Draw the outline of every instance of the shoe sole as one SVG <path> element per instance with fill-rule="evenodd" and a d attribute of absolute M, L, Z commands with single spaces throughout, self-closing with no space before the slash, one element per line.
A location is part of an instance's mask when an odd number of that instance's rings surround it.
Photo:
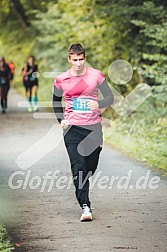
<path fill-rule="evenodd" d="M 92 218 L 88 216 L 89 217 L 85 217 L 79 221 L 83 222 L 88 222 L 92 221 Z"/>

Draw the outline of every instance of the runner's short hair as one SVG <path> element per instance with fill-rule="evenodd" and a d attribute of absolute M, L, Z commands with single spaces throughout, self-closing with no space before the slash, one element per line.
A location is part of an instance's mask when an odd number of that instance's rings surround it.
<path fill-rule="evenodd" d="M 0 60 L 3 61 L 4 64 L 6 62 L 4 56 L 0 56 Z"/>
<path fill-rule="evenodd" d="M 85 57 L 85 49 L 82 44 L 73 44 L 71 45 L 70 45 L 68 49 L 69 55 L 69 56 L 75 54 L 79 55 L 84 54 Z"/>

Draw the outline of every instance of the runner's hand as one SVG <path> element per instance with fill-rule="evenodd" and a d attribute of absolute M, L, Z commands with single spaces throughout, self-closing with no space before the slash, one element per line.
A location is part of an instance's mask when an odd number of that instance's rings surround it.
<path fill-rule="evenodd" d="M 99 105 L 97 101 L 90 100 L 92 101 L 88 101 L 88 106 L 91 110 L 95 110 L 99 108 Z"/>
<path fill-rule="evenodd" d="M 62 119 L 61 124 L 62 129 L 66 129 L 67 128 L 69 124 L 68 120 L 63 120 Z"/>

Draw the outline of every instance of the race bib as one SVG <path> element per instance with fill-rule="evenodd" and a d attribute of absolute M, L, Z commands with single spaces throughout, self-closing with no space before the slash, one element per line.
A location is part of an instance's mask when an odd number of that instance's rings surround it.
<path fill-rule="evenodd" d="M 88 107 L 88 101 L 92 100 L 91 99 L 85 98 L 73 98 L 73 111 L 77 113 L 92 113 L 91 109 L 89 108 Z"/>
<path fill-rule="evenodd" d="M 31 81 L 35 81 L 36 79 L 36 78 L 32 76 L 28 79 Z"/>
<path fill-rule="evenodd" d="M 0 80 L 0 84 L 6 84 L 6 80 L 2 78 Z"/>

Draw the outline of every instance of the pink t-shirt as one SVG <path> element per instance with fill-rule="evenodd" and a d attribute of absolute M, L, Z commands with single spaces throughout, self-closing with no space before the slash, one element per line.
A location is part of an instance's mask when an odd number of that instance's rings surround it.
<path fill-rule="evenodd" d="M 87 100 L 93 100 L 98 101 L 98 86 L 102 84 L 106 77 L 100 71 L 90 67 L 86 67 L 86 72 L 81 76 L 72 76 L 70 69 L 56 77 L 54 84 L 58 90 L 63 90 L 63 94 L 66 105 L 64 115 L 65 119 L 68 120 L 71 125 L 88 125 L 95 124 L 101 122 L 100 109 L 98 109 L 91 111 L 87 106 Z"/>

